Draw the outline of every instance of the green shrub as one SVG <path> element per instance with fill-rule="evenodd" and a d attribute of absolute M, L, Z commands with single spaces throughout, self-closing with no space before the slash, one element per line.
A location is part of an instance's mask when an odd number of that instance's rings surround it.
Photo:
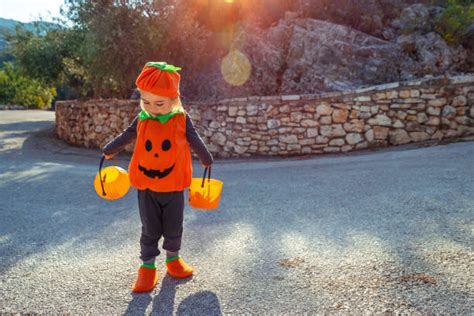
<path fill-rule="evenodd" d="M 47 85 L 36 79 L 31 78 L 23 74 L 19 73 L 13 64 L 9 62 L 3 64 L 4 68 L 0 70 L 0 103 L 23 105 L 29 108 L 41 109 L 50 107 L 53 99 L 56 95 L 56 89 Z"/>
<path fill-rule="evenodd" d="M 453 44 L 458 44 L 463 42 L 467 29 L 474 21 L 474 5 L 471 1 L 453 0 L 449 0 L 442 14 L 440 15 L 435 23 L 435 30 L 442 35 L 447 42 Z"/>

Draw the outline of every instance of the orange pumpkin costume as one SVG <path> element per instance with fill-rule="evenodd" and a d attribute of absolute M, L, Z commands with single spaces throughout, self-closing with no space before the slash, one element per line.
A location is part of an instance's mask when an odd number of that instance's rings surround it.
<path fill-rule="evenodd" d="M 181 191 L 189 187 L 191 183 L 192 173 L 192 161 L 189 146 L 186 139 L 186 116 L 178 114 L 170 118 L 167 122 L 163 124 L 156 120 L 152 120 L 138 121 L 137 130 L 137 137 L 134 152 L 129 167 L 129 174 L 131 185 L 136 188 L 141 190 L 148 189 L 159 192 Z"/>
<path fill-rule="evenodd" d="M 190 186 L 192 174 L 192 162 L 189 143 L 203 164 L 210 165 L 213 161 L 212 156 L 193 127 L 192 122 L 186 111 L 179 113 L 172 113 L 159 117 L 154 117 L 145 112 L 147 115 L 139 115 L 127 129 L 115 139 L 104 146 L 103 153 L 109 155 L 118 152 L 134 139 L 136 139 L 133 155 L 129 165 L 129 174 L 131 185 L 137 189 L 142 232 L 140 239 L 141 253 L 140 257 L 144 263 L 139 268 L 137 278 L 133 285 L 133 292 L 147 292 L 153 289 L 157 281 L 156 267 L 154 263 L 155 257 L 159 255 L 158 240 L 164 236 L 163 248 L 172 253 L 177 254 L 181 244 L 184 202 L 184 190 Z M 179 95 L 179 83 L 180 77 L 176 70 L 182 69 L 162 62 L 148 62 L 136 80 L 137 87 L 141 90 L 172 98 Z M 193 269 L 178 256 L 173 255 L 165 260 L 168 274 L 176 278 L 184 278 L 192 275 Z"/>

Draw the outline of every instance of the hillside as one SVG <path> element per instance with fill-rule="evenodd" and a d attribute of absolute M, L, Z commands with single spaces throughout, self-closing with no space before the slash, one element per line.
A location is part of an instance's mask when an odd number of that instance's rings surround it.
<path fill-rule="evenodd" d="M 445 11 L 443 7 L 421 4 L 404 5 L 400 2 L 400 8 L 388 18 L 381 13 L 381 17 L 371 19 L 380 23 L 365 24 L 357 20 L 349 21 L 352 12 L 334 9 L 334 14 L 321 15 L 314 7 L 311 11 L 287 12 L 283 18 L 266 29 L 259 29 L 248 25 L 240 30 L 231 46 L 239 50 L 228 59 L 237 60 L 228 70 L 229 76 L 245 69 L 245 59 L 248 58 L 251 68 L 250 76 L 242 86 L 230 85 L 221 74 L 221 58 L 216 58 L 214 63 L 206 73 L 206 83 L 191 93 L 194 98 L 203 100 L 251 95 L 294 94 L 342 91 L 370 85 L 448 74 L 467 73 L 474 72 L 474 26 L 469 27 L 463 42 L 456 44 L 450 43 L 437 31 L 435 21 Z M 226 58 L 229 51 L 221 50 L 222 57 Z M 188 78 L 189 82 L 199 82 L 199 78 Z M 376 12 L 367 7 L 368 12 Z M 337 17 L 335 12 L 345 18 Z"/>
<path fill-rule="evenodd" d="M 13 34 L 17 25 L 23 26 L 26 30 L 28 30 L 32 32 L 36 32 L 35 23 L 37 23 L 41 26 L 53 26 L 53 28 L 55 24 L 50 22 L 35 22 L 25 23 L 18 21 L 15 20 L 2 18 L 0 16 L 0 56 L 7 45 L 7 41 L 5 39 L 5 35 L 11 33 L 9 34 Z"/>

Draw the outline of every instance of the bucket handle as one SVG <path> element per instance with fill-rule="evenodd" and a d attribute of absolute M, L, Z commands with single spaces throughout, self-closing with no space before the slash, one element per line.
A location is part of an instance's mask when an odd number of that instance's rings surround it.
<path fill-rule="evenodd" d="M 211 166 L 209 165 L 210 166 L 206 167 L 205 166 L 204 173 L 201 186 L 202 188 L 204 187 L 204 183 L 206 176 L 207 171 L 209 168 L 208 181 L 209 183 L 211 176 Z"/>
<path fill-rule="evenodd" d="M 103 164 L 105 159 L 105 155 L 103 155 L 100 162 L 99 169 L 99 177 L 101 185 L 102 191 L 103 196 L 106 196 L 106 193 L 104 188 L 102 176 L 101 172 Z"/>

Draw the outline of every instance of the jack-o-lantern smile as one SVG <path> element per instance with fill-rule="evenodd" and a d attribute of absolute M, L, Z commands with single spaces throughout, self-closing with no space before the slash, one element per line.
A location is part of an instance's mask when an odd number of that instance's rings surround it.
<path fill-rule="evenodd" d="M 138 165 L 139 170 L 141 171 L 147 176 L 151 178 L 153 178 L 158 177 L 159 179 L 162 178 L 166 177 L 173 169 L 174 167 L 174 163 L 171 167 L 166 169 L 162 171 L 155 169 L 147 169 L 140 165 Z"/>
<path fill-rule="evenodd" d="M 143 172 L 143 174 L 152 179 L 156 177 L 159 179 L 163 178 L 169 175 L 174 168 L 175 164 L 172 165 L 172 166 L 161 171 L 157 169 L 151 169 L 146 168 L 139 164 L 138 165 L 138 169 Z M 161 145 L 161 148 L 164 152 L 168 151 L 171 147 L 171 143 L 168 139 L 164 139 Z M 146 151 L 151 152 L 153 149 L 153 145 L 152 143 L 148 138 L 145 143 L 145 147 Z M 159 158 L 158 152 L 153 155 L 155 158 Z"/>

